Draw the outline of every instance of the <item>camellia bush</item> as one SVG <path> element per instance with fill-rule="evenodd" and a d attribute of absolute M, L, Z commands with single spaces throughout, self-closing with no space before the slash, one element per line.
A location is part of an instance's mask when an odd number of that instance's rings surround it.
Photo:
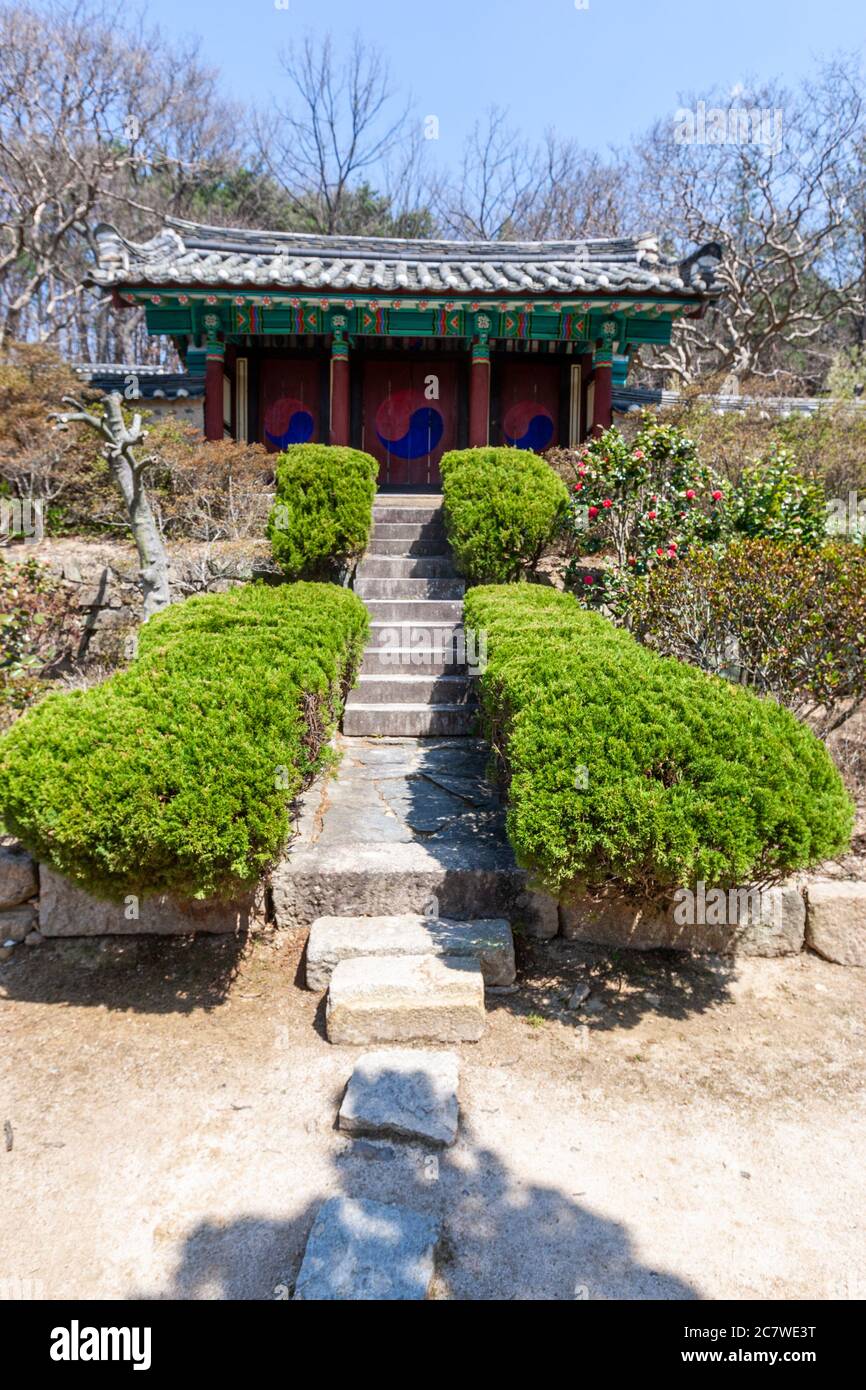
<path fill-rule="evenodd" d="M 551 450 L 546 457 L 568 485 L 570 496 L 569 527 L 574 553 L 568 577 L 573 584 L 584 557 L 605 554 L 613 567 L 604 575 L 581 574 L 581 581 L 595 591 L 584 596 L 595 605 L 609 602 L 617 585 L 631 575 L 645 573 L 655 562 L 674 557 L 696 541 L 717 541 L 723 534 L 729 487 L 699 460 L 694 440 L 675 427 L 661 424 L 648 417 L 630 444 L 615 426 L 577 449 Z"/>
<path fill-rule="evenodd" d="M 827 506 L 823 484 L 819 480 L 805 477 L 798 472 L 793 454 L 782 446 L 774 446 L 766 457 L 747 467 L 732 494 L 730 512 L 731 529 L 735 533 L 754 538 L 758 537 L 800 545 L 818 545 L 824 539 L 827 525 Z"/>
<path fill-rule="evenodd" d="M 720 558 L 708 549 L 697 547 L 673 565 L 659 566 L 633 587 L 629 600 L 630 626 L 634 635 L 661 653 L 677 657 L 777 698 L 824 737 L 846 720 L 866 701 L 866 554 L 861 548 L 841 541 L 819 547 L 792 546 L 765 539 L 737 539 Z"/>
<path fill-rule="evenodd" d="M 716 887 L 753 881 L 801 868 L 839 852 L 849 841 L 854 809 L 824 745 L 785 708 L 748 690 L 651 651 L 597 613 L 585 611 L 573 597 L 542 586 L 523 585 L 478 587 L 466 595 L 466 626 L 486 632 L 488 662 L 479 684 L 483 727 L 498 760 L 508 797 L 507 830 L 517 857 L 549 890 L 610 879 L 652 895 L 697 880 Z"/>
<path fill-rule="evenodd" d="M 446 452 L 440 464 L 443 481 L 443 507 L 446 530 L 459 571 L 472 583 L 507 582 L 532 573 L 568 515 L 568 491 L 550 465 L 530 451 L 511 448 L 486 447 Z"/>
<path fill-rule="evenodd" d="M 355 594 L 333 585 L 299 583 L 272 587 L 252 585 L 225 594 L 194 597 L 151 618 L 141 631 L 139 655 L 129 668 L 90 690 L 50 695 L 20 719 L 0 741 L 0 818 L 34 855 L 87 890 L 107 898 L 170 892 L 189 898 L 231 893 L 256 879 L 275 858 L 289 831 L 289 804 L 326 761 L 328 741 L 338 721 L 366 639 L 369 617 Z"/>
<path fill-rule="evenodd" d="M 277 459 L 275 500 L 266 529 L 276 560 L 286 577 L 312 579 L 342 579 L 353 561 L 365 550 L 369 537 L 379 464 L 368 454 L 346 447 L 314 444 L 292 445 Z"/>

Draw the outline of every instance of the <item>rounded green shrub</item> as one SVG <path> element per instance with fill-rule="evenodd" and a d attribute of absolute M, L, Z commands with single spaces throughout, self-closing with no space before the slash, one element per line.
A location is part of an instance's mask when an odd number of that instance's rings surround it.
<path fill-rule="evenodd" d="M 252 585 L 221 595 L 195 597 L 152 618 L 141 631 L 138 657 L 129 668 L 90 690 L 49 696 L 16 723 L 0 742 L 0 817 L 34 855 L 90 892 L 109 897 L 170 891 L 186 898 L 228 894 L 256 879 L 275 857 L 289 832 L 289 804 L 322 765 L 367 636 L 366 609 L 351 591 L 331 585 L 303 583 L 271 587 Z"/>
<path fill-rule="evenodd" d="M 507 830 L 518 860 L 554 892 L 566 885 L 613 879 L 651 894 L 698 881 L 717 886 L 756 881 L 806 866 L 839 851 L 849 840 L 854 810 L 838 772 L 821 742 L 787 710 L 772 700 L 644 648 L 599 614 L 583 610 L 572 596 L 535 585 L 475 588 L 466 596 L 466 626 L 487 634 L 487 665 L 479 683 L 485 735 L 498 753 L 508 789 Z"/>
<path fill-rule="evenodd" d="M 527 450 L 488 447 L 446 452 L 440 464 L 443 481 L 443 507 L 446 530 L 458 568 L 471 583 L 506 583 L 532 572 L 566 516 L 569 503 L 567 488 L 548 463 Z"/>
<path fill-rule="evenodd" d="M 267 528 L 275 560 L 289 578 L 322 579 L 340 578 L 349 563 L 364 551 L 369 538 L 379 465 L 370 455 L 348 447 L 306 444 L 290 446 L 277 460 L 275 498 Z"/>

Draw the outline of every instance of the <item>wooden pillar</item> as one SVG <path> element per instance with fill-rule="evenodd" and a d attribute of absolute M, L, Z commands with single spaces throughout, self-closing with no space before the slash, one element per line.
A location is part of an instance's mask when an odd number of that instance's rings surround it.
<path fill-rule="evenodd" d="M 205 398 L 204 418 L 206 439 L 210 441 L 222 440 L 224 436 L 223 409 L 223 367 L 224 345 L 214 340 L 208 342 L 206 351 Z"/>
<path fill-rule="evenodd" d="M 341 335 L 335 333 L 332 344 L 330 374 L 330 419 L 329 440 L 332 445 L 348 445 L 350 434 L 350 390 L 348 345 Z"/>
<path fill-rule="evenodd" d="M 592 434 L 599 435 L 612 425 L 612 354 L 610 349 L 600 349 L 595 356 L 593 403 Z"/>
<path fill-rule="evenodd" d="M 470 373 L 469 428 L 469 447 L 485 447 L 489 442 L 490 382 L 490 366 L 489 345 L 485 339 L 472 344 L 472 357 Z"/>

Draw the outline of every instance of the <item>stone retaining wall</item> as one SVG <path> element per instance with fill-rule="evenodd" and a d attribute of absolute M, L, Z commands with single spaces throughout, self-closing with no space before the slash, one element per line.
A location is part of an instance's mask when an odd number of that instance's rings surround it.
<path fill-rule="evenodd" d="M 727 900 L 733 925 L 715 925 L 709 904 L 696 924 L 678 924 L 673 909 L 638 903 L 612 891 L 566 896 L 557 905 L 551 897 L 541 937 L 553 937 L 558 916 L 559 932 L 565 939 L 612 947 L 642 950 L 661 948 L 715 954 L 772 957 L 796 955 L 807 948 L 836 964 L 866 968 L 866 880 L 804 876 L 780 885 L 753 890 L 732 890 Z M 265 884 L 234 902 L 181 902 L 166 896 L 138 901 L 132 897 L 117 905 L 91 897 L 46 866 L 39 866 L 13 841 L 0 845 L 0 960 L 8 959 L 17 944 L 35 945 L 50 937 L 145 934 L 232 933 L 267 920 L 267 890 Z"/>
<path fill-rule="evenodd" d="M 130 659 L 134 652 L 134 634 L 142 619 L 142 598 L 137 579 L 138 563 L 134 547 L 128 543 L 97 540 L 47 538 L 37 543 L 4 548 L 3 554 L 8 563 L 32 558 L 43 564 L 60 580 L 69 597 L 70 606 L 81 613 L 81 634 L 76 655 L 81 662 L 94 660 L 112 665 Z M 168 544 L 172 592 L 176 601 L 197 593 L 222 591 L 261 575 L 275 572 L 269 541 L 261 541 L 177 542 Z"/>

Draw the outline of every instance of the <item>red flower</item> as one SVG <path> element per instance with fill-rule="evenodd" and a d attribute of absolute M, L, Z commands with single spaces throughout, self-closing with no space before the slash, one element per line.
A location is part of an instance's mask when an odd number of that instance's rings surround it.
<path fill-rule="evenodd" d="M 595 506 L 591 506 L 588 510 L 588 514 L 591 519 L 597 517 L 599 509 Z"/>
<path fill-rule="evenodd" d="M 613 506 L 611 499 L 606 498 L 602 500 L 602 505 L 604 509 L 609 509 Z"/>
<path fill-rule="evenodd" d="M 579 475 L 583 476 L 587 471 L 586 465 L 579 465 L 577 470 Z"/>
<path fill-rule="evenodd" d="M 656 552 L 659 557 L 663 556 L 664 552 L 662 547 L 657 547 Z"/>
<path fill-rule="evenodd" d="M 685 495 L 688 500 L 694 499 L 695 493 L 694 489 L 688 489 Z"/>
<path fill-rule="evenodd" d="M 627 560 L 628 564 L 632 565 L 636 564 L 636 557 L 630 555 Z"/>
<path fill-rule="evenodd" d="M 592 585 L 594 581 L 593 576 L 588 574 L 583 576 L 583 580 L 584 584 L 588 585 Z"/>
<path fill-rule="evenodd" d="M 583 489 L 583 483 L 578 483 L 573 486 L 573 491 L 577 492 Z"/>
<path fill-rule="evenodd" d="M 719 490 L 715 490 L 712 494 L 712 498 L 715 502 L 721 500 L 723 493 Z"/>
<path fill-rule="evenodd" d="M 657 516 L 657 512 L 654 510 L 648 512 L 648 520 L 655 520 Z"/>
<path fill-rule="evenodd" d="M 672 554 L 677 551 L 677 543 L 671 542 L 668 547 L 669 552 Z"/>

